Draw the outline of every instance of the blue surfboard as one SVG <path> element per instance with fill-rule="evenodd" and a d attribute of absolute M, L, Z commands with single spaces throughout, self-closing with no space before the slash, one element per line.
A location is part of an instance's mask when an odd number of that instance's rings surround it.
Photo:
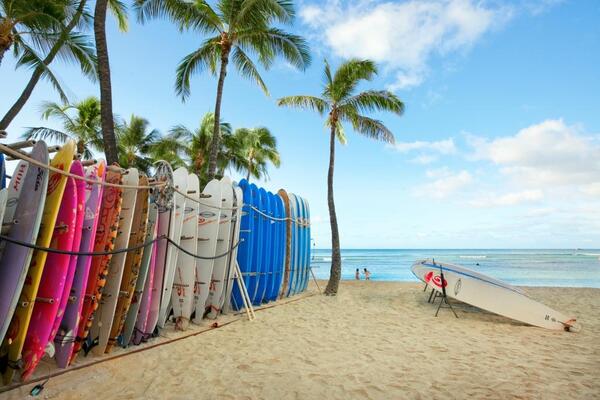
<path fill-rule="evenodd" d="M 290 287 L 289 294 L 291 296 L 297 293 L 297 285 L 299 274 L 299 260 L 300 262 L 299 254 L 300 246 L 299 223 L 299 211 L 297 205 L 296 196 L 293 194 L 289 194 L 290 200 L 290 207 L 293 221 L 292 226 L 292 255 Z"/>
<path fill-rule="evenodd" d="M 274 195 L 275 209 L 275 215 L 277 219 L 275 226 L 276 226 L 277 238 L 275 250 L 275 261 L 274 265 L 275 271 L 275 277 L 273 291 L 271 297 L 272 300 L 276 300 L 280 291 L 285 266 L 284 263 L 286 239 L 285 234 L 285 227 L 286 229 L 285 221 L 281 220 L 285 217 L 283 201 L 279 195 Z"/>
<path fill-rule="evenodd" d="M 253 212 L 253 231 L 250 233 L 253 235 L 252 246 L 252 266 L 251 270 L 254 278 L 251 282 L 252 288 L 251 290 L 253 294 L 251 297 L 252 303 L 256 305 L 260 303 L 258 298 L 259 294 L 260 283 L 263 271 L 262 262 L 262 238 L 263 226 L 261 223 L 262 217 L 257 212 Z M 253 207 L 260 210 L 260 192 L 254 183 L 250 185 L 251 190 L 252 202 Z"/>
<path fill-rule="evenodd" d="M 258 214 L 258 218 L 260 230 L 259 241 L 258 239 L 259 256 L 258 261 L 260 270 L 258 286 L 256 296 L 253 304 L 258 305 L 262 304 L 267 285 L 267 281 L 269 273 L 269 266 L 267 262 L 269 250 L 270 250 L 268 240 L 267 219 L 263 214 L 268 214 L 267 209 L 268 205 L 267 194 L 264 188 L 258 188 L 258 208 L 262 214 Z"/>
<path fill-rule="evenodd" d="M 6 187 L 6 171 L 4 154 L 0 153 L 0 189 L 2 189 Z"/>
<path fill-rule="evenodd" d="M 306 230 L 307 240 L 306 255 L 307 253 L 306 259 L 306 263 L 307 267 L 306 270 L 306 274 L 303 291 L 307 289 L 308 283 L 310 279 L 311 259 L 311 248 L 312 242 L 311 238 L 310 215 L 310 209 L 308 201 L 304 198 L 303 200 L 305 208 L 305 216 L 307 225 Z"/>
<path fill-rule="evenodd" d="M 298 278 L 296 286 L 296 293 L 300 293 L 302 290 L 304 280 L 306 263 L 305 262 L 306 254 L 305 250 L 306 246 L 306 237 L 305 233 L 306 229 L 304 225 L 305 221 L 305 217 L 303 204 L 300 196 L 296 196 L 296 201 L 297 207 L 299 211 L 299 259 L 298 274 Z"/>
<path fill-rule="evenodd" d="M 247 180 L 243 179 L 238 184 L 243 192 L 243 202 L 242 215 L 240 223 L 240 243 L 238 248 L 237 259 L 243 278 L 245 284 L 248 291 L 249 298 L 252 299 L 256 291 L 256 277 L 253 273 L 252 269 L 253 265 L 252 260 L 254 233 L 254 211 L 250 206 L 252 203 L 252 192 Z M 236 281 L 234 283 L 231 304 L 234 309 L 238 310 L 242 308 L 243 302 L 240 289 Z"/>

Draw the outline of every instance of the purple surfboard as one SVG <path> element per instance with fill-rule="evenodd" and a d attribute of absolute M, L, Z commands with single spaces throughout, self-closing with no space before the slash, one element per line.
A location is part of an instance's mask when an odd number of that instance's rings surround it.
<path fill-rule="evenodd" d="M 18 201 L 12 221 L 4 221 L 11 224 L 7 234 L 10 238 L 29 243 L 35 243 L 39 230 L 43 208 L 45 202 L 48 179 L 48 173 L 46 169 L 30 165 L 24 175 L 14 174 L 9 186 L 9 199 L 11 190 L 20 191 L 22 186 L 27 191 L 27 195 L 13 201 Z M 0 342 L 4 339 L 21 292 L 33 251 L 25 247 L 11 243 L 5 243 L 4 250 L 0 259 Z M 38 141 L 33 147 L 30 157 L 47 165 L 49 160 L 47 147 L 44 141 Z"/>
<path fill-rule="evenodd" d="M 81 256 L 76 258 L 76 267 L 65 310 L 57 332 L 54 338 L 56 363 L 59 367 L 66 368 L 70 358 L 78 325 L 83 302 L 83 296 L 88 279 L 89 268 L 92 260 L 92 256 Z M 94 241 L 98 220 L 98 214 L 104 186 L 85 183 L 85 202 L 83 223 L 81 233 L 81 238 L 78 249 L 81 252 L 93 252 Z M 86 178 L 93 180 L 104 181 L 106 166 L 102 159 L 98 164 L 88 167 L 85 174 Z"/>

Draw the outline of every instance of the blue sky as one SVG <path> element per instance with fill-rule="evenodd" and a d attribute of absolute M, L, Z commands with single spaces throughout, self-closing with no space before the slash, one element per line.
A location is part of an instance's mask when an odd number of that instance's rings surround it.
<path fill-rule="evenodd" d="M 348 57 L 367 57 L 379 62 L 380 77 L 363 87 L 392 89 L 406 104 L 405 116 L 378 115 L 396 135 L 396 146 L 388 146 L 348 133 L 348 144 L 337 148 L 335 194 L 343 248 L 554 248 L 597 247 L 600 240 L 600 220 L 597 213 L 600 194 L 600 31 L 600 2 L 537 0 L 518 2 L 443 0 L 393 2 L 363 1 L 298 2 L 298 18 L 292 29 L 308 38 L 314 59 L 311 68 L 302 74 L 281 62 L 264 74 L 271 98 L 230 70 L 226 83 L 222 116 L 235 127 L 267 126 L 278 138 L 282 162 L 281 169 L 271 169 L 269 181 L 261 183 L 272 192 L 283 187 L 310 200 L 314 237 L 318 248 L 330 246 L 326 193 L 328 142 L 322 119 L 315 114 L 275 106 L 276 98 L 293 94 L 319 94 L 324 57 L 335 66 Z M 108 36 L 113 85 L 114 112 L 127 119 L 133 112 L 148 119 L 152 126 L 164 132 L 177 123 L 196 128 L 204 112 L 213 110 L 216 82 L 209 74 L 192 79 L 192 95 L 184 104 L 173 94 L 174 72 L 179 60 L 194 49 L 202 38 L 194 33 L 181 34 L 166 21 L 153 21 L 142 26 L 132 16 L 129 33 L 120 33 L 110 21 Z M 14 70 L 14 62 L 8 54 L 0 68 L 0 111 L 7 110 L 27 82 L 28 70 Z M 42 101 L 59 99 L 48 84 L 39 84 L 28 104 L 10 127 L 10 139 L 22 134 L 23 127 L 40 125 L 39 106 Z M 58 63 L 53 67 L 73 101 L 98 94 L 98 89 L 73 67 Z"/>

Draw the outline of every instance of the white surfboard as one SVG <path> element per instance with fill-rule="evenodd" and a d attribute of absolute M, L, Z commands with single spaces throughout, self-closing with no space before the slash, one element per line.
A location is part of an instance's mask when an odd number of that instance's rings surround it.
<path fill-rule="evenodd" d="M 196 268 L 195 258 L 181 250 L 177 260 L 177 265 L 173 285 L 172 298 L 173 312 L 175 320 L 175 328 L 179 330 L 185 330 L 188 326 L 191 315 L 194 302 L 194 291 Z M 195 174 L 188 174 L 187 195 L 198 201 L 186 199 L 186 203 L 183 216 L 182 228 L 180 242 L 181 247 L 190 253 L 195 255 L 197 251 L 198 212 L 199 206 L 198 202 L 200 193 L 199 180 Z"/>
<path fill-rule="evenodd" d="M 220 180 L 221 186 L 222 206 L 219 223 L 219 229 L 217 238 L 216 255 L 221 255 L 227 253 L 230 248 L 231 235 L 230 233 L 232 217 L 233 197 L 233 186 L 230 178 L 226 176 Z M 210 309 L 208 316 L 211 319 L 216 319 L 221 310 L 223 303 L 221 302 L 223 298 L 222 294 L 225 288 L 225 282 L 228 277 L 226 275 L 229 255 L 215 259 L 207 305 Z"/>
<path fill-rule="evenodd" d="M 234 217 L 231 232 L 231 245 L 235 246 L 239 241 L 240 231 L 241 215 L 243 204 L 243 191 L 239 186 L 235 185 L 234 188 L 234 208 L 235 206 Z M 233 250 L 228 261 L 228 277 L 225 293 L 221 303 L 223 306 L 222 308 L 224 313 L 229 312 L 231 298 L 235 277 L 235 269 L 234 264 L 237 260 L 238 245 Z"/>
<path fill-rule="evenodd" d="M 412 271 L 416 276 L 438 292 L 442 293 L 444 287 L 447 296 L 487 311 L 531 325 L 554 330 L 579 330 L 579 326 L 574 324 L 576 320 L 550 308 L 532 299 L 522 292 L 515 290 L 505 283 L 501 285 L 498 280 L 476 272 L 463 267 L 458 269 L 453 265 L 430 260 L 421 260 L 412 265 Z"/>
<path fill-rule="evenodd" d="M 220 211 L 222 201 L 221 190 L 221 184 L 219 180 L 213 179 L 206 186 L 203 191 L 203 195 L 210 196 L 206 198 L 202 198 L 198 211 L 198 240 L 197 254 L 198 256 L 210 258 L 215 256 L 216 252 L 218 231 L 219 231 Z M 200 323 L 203 318 L 209 293 L 214 263 L 214 259 L 196 259 L 196 270 L 194 291 L 195 311 L 194 323 Z"/>
<path fill-rule="evenodd" d="M 171 296 L 175 272 L 177 264 L 177 259 L 180 252 L 175 245 L 169 244 L 167 251 L 166 262 L 164 271 L 158 326 L 163 329 L 171 309 Z M 181 235 L 183 218 L 186 201 L 185 197 L 176 192 L 173 195 L 173 206 L 171 219 L 172 223 L 171 230 L 168 237 L 179 246 Z M 180 167 L 174 171 L 173 178 L 175 187 L 181 192 L 186 193 L 188 180 L 188 173 L 186 167 Z"/>
<path fill-rule="evenodd" d="M 103 290 L 98 310 L 96 311 L 90 333 L 90 337 L 94 339 L 98 338 L 98 345 L 94 346 L 92 350 L 94 354 L 100 355 L 104 354 L 106 346 L 108 343 L 114 315 L 119 295 L 121 281 L 127 253 L 123 252 L 112 256 L 108 269 L 106 284 Z M 123 192 L 121 212 L 119 218 L 118 234 L 115 240 L 114 249 L 120 249 L 127 248 L 130 236 L 132 222 L 137 194 L 137 189 L 124 189 Z M 131 185 L 136 186 L 139 182 L 139 173 L 137 169 L 133 168 L 129 168 L 123 178 L 123 185 Z"/>

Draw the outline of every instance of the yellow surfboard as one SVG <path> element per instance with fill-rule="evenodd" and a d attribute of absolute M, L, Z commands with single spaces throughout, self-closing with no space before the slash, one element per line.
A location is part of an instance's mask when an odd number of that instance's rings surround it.
<path fill-rule="evenodd" d="M 4 384 L 9 384 L 12 380 L 15 371 L 19 369 L 21 354 L 40 282 L 48 253 L 43 251 L 34 251 L 24 285 L 14 314 L 0 352 L 2 359 L 2 363 L 6 365 L 3 377 Z M 37 239 L 36 245 L 43 247 L 49 247 L 55 227 L 55 224 L 67 180 L 67 176 L 54 172 L 50 172 L 48 181 L 47 196 L 43 211 L 40 228 Z M 68 172 L 72 163 L 76 148 L 75 142 L 70 140 L 57 152 L 51 162 L 52 167 Z"/>

